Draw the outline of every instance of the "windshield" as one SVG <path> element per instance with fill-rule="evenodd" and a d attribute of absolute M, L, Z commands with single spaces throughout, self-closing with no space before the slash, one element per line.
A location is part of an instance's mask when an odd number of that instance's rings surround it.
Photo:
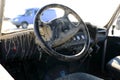
<path fill-rule="evenodd" d="M 30 16 L 24 16 L 20 14 L 23 14 L 25 9 L 34 8 L 40 8 L 48 4 L 55 3 L 61 4 L 65 5 L 69 7 L 79 14 L 79 15 L 83 20 L 84 22 L 88 22 L 99 27 L 103 27 L 109 20 L 119 4 L 120 4 L 120 1 L 118 0 L 98 0 L 100 1 L 96 0 L 74 0 L 76 1 L 72 0 L 71 1 L 69 0 L 6 0 L 5 2 L 5 6 L 4 19 L 2 27 L 2 33 L 9 33 L 11 32 L 24 30 L 28 29 L 32 29 L 33 27 L 33 22 L 35 15 L 37 11 L 38 10 L 33 9 L 30 13 L 29 12 Z M 27 18 L 26 19 L 26 20 L 23 19 Z M 17 16 L 18 15 L 20 16 Z"/>

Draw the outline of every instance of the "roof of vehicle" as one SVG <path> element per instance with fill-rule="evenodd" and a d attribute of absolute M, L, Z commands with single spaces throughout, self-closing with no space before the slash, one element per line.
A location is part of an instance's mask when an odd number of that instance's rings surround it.
<path fill-rule="evenodd" d="M 40 8 L 28 8 L 25 10 L 38 10 Z"/>

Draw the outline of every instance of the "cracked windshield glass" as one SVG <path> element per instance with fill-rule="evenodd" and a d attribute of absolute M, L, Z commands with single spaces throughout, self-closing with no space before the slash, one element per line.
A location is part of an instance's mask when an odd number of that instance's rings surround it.
<path fill-rule="evenodd" d="M 68 0 L 7 0 L 5 1 L 4 14 L 4 20 L 2 26 L 2 33 L 6 33 L 17 32 L 22 30 L 33 29 L 34 23 L 34 18 L 38 10 L 42 7 L 48 4 L 52 4 L 54 3 L 61 4 L 65 5 L 69 7 L 79 14 L 79 15 L 83 20 L 85 22 L 89 22 L 97 26 L 102 27 L 106 24 L 112 15 L 119 3 L 119 0 L 98 0 L 100 1 L 92 0 L 70 0 L 72 1 Z M 47 21 L 45 22 L 51 21 L 47 19 L 53 19 L 59 15 L 62 15 L 62 11 L 60 9 L 57 13 L 56 10 L 50 9 L 52 10 L 44 11 L 46 12 L 41 15 L 43 15 L 42 20 Z M 72 22 L 72 19 L 71 20 Z"/>

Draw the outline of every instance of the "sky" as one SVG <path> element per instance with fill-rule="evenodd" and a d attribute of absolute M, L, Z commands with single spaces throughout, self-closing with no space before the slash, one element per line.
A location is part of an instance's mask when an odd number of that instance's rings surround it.
<path fill-rule="evenodd" d="M 101 26 L 105 25 L 105 22 L 106 24 L 116 9 L 119 4 L 120 4 L 120 0 L 6 0 L 5 11 L 5 17 L 9 17 L 11 18 L 21 13 L 24 9 L 29 8 L 36 7 L 40 8 L 44 6 L 45 5 L 53 3 L 57 3 L 65 5 L 69 7 L 78 13 L 79 15 L 83 20 L 83 21 L 87 22 L 91 22 L 92 24 Z"/>

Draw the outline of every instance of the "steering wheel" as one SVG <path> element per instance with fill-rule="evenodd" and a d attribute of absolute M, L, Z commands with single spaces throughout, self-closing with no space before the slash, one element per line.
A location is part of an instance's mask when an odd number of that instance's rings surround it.
<path fill-rule="evenodd" d="M 51 4 L 47 5 L 40 9 L 37 13 L 35 17 L 34 26 L 34 31 L 37 37 L 41 47 L 45 52 L 52 56 L 53 56 L 58 59 L 64 61 L 72 61 L 77 60 L 84 56 L 87 52 L 89 48 L 90 42 L 90 38 L 88 29 L 85 24 L 76 12 L 75 12 L 71 9 L 63 5 L 59 4 Z M 54 50 L 54 48 L 62 45 L 73 37 L 79 30 L 83 30 L 85 41 L 84 40 L 84 45 L 81 51 L 73 55 L 68 55 L 62 54 Z M 41 16 L 42 16 L 44 11 L 49 9 L 53 9 L 51 8 L 58 8 L 63 10 L 64 11 L 64 15 L 62 17 L 56 18 L 52 20 L 49 22 L 45 22 L 41 20 Z M 76 17 L 77 23 L 77 24 L 72 23 L 68 17 L 70 15 L 74 16 L 75 19 Z M 43 33 L 47 35 L 45 36 L 49 36 L 48 40 L 47 38 L 46 40 L 44 36 L 43 38 Z M 45 30 L 46 32 L 43 31 Z M 47 33 L 49 34 L 46 34 Z"/>

